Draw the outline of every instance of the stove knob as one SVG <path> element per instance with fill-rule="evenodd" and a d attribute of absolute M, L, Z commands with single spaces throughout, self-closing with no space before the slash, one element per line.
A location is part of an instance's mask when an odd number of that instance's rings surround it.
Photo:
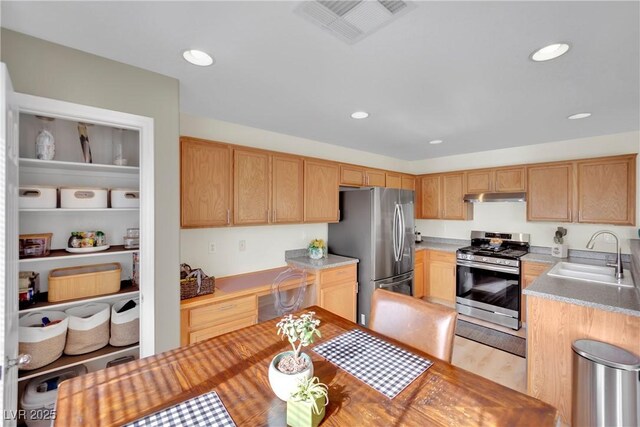
<path fill-rule="evenodd" d="M 503 261 L 501 260 L 496 260 L 496 263 L 499 264 L 503 264 Z"/>
<path fill-rule="evenodd" d="M 484 262 L 487 262 L 487 258 L 485 257 L 484 256 L 481 260 Z"/>

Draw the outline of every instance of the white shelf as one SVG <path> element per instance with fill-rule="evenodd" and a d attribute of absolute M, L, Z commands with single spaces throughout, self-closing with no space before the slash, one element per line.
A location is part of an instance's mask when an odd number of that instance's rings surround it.
<path fill-rule="evenodd" d="M 127 298 L 137 298 L 140 294 L 138 286 L 130 286 L 118 292 L 94 297 L 88 297 L 54 303 L 44 302 L 40 302 L 27 309 L 19 310 L 19 315 L 21 316 L 28 313 L 37 311 L 50 310 L 64 311 L 68 308 L 82 304 L 108 301 L 115 300 L 119 300 Z"/>
<path fill-rule="evenodd" d="M 20 259 L 18 263 L 22 264 L 33 263 L 51 261 L 71 259 L 86 258 L 108 256 L 114 256 L 124 254 L 129 254 L 140 251 L 140 248 L 132 249 L 124 249 L 122 245 L 116 245 L 107 250 L 99 252 L 85 253 L 76 254 L 67 252 L 63 250 L 55 250 L 54 254 L 46 257 L 28 258 Z M 61 254 L 56 256 L 55 252 Z"/>
<path fill-rule="evenodd" d="M 109 358 L 131 352 L 131 350 L 139 349 L 139 344 L 123 347 L 113 347 L 109 345 L 94 352 L 83 355 L 72 356 L 64 355 L 59 359 L 41 368 L 31 371 L 20 371 L 18 380 L 19 382 L 33 378 L 42 375 L 58 371 L 65 368 L 71 367 L 101 359 Z"/>
<path fill-rule="evenodd" d="M 21 212 L 54 213 L 73 213 L 96 212 L 139 212 L 139 208 L 97 208 L 83 209 L 61 208 L 23 208 L 18 210 Z"/>
<path fill-rule="evenodd" d="M 139 174 L 140 168 L 136 166 L 121 166 L 104 164 L 71 162 L 50 160 L 42 160 L 27 158 L 20 158 L 19 161 L 20 167 L 33 167 L 41 169 L 67 170 L 82 171 L 98 171 L 122 173 L 133 174 Z"/>

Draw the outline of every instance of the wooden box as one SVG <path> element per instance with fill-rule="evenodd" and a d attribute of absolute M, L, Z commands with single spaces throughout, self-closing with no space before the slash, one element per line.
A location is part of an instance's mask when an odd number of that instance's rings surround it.
<path fill-rule="evenodd" d="M 120 289 L 121 263 L 107 263 L 92 265 L 62 268 L 51 270 L 49 274 L 48 302 L 55 302 L 107 294 L 118 292 Z"/>

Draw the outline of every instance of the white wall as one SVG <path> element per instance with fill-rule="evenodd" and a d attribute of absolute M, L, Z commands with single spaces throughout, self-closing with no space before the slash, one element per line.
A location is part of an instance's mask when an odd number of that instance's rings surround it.
<path fill-rule="evenodd" d="M 194 268 L 202 268 L 207 274 L 219 277 L 278 267 L 285 265 L 284 251 L 306 247 L 310 240 L 317 238 L 327 239 L 328 224 L 297 224 L 295 225 L 282 225 L 181 230 L 181 262 L 186 262 Z M 180 117 L 181 135 L 201 138 L 283 152 L 400 171 L 407 171 L 408 162 L 392 158 L 287 135 L 222 121 L 192 116 L 184 113 Z M 239 251 L 239 240 L 246 240 L 246 252 Z M 214 243 L 216 247 L 215 253 L 209 253 L 209 243 Z"/>
<path fill-rule="evenodd" d="M 553 242 L 554 231 L 559 225 L 569 230 L 565 241 L 571 249 L 584 249 L 589 238 L 593 232 L 602 229 L 610 230 L 621 236 L 623 252 L 629 253 L 629 239 L 638 237 L 638 228 L 607 225 L 597 225 L 526 221 L 526 203 L 482 203 L 474 205 L 474 221 L 417 220 L 416 224 L 419 231 L 425 236 L 468 239 L 471 230 L 518 232 L 531 233 L 532 245 L 539 246 L 550 246 Z M 411 162 L 410 169 L 416 174 L 459 170 L 526 163 L 545 162 L 622 154 L 637 153 L 640 148 L 640 131 L 612 135 L 549 143 L 515 148 L 489 151 Z M 611 252 L 615 252 L 615 244 L 601 239 L 596 244 L 594 250 Z M 637 218 L 636 225 L 640 224 L 640 209 L 636 209 Z M 640 174 L 637 173 L 638 182 L 636 190 L 640 190 Z M 636 200 L 640 200 L 639 193 Z"/>

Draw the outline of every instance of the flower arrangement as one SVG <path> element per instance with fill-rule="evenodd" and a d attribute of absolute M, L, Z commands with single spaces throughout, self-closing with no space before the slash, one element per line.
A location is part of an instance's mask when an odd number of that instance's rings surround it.
<path fill-rule="evenodd" d="M 321 320 L 314 318 L 315 312 L 308 312 L 297 318 L 292 315 L 288 315 L 282 318 L 276 325 L 278 329 L 278 334 L 283 338 L 287 338 L 292 347 L 293 353 L 282 358 L 277 365 L 279 371 L 286 373 L 293 373 L 300 372 L 307 368 L 307 361 L 300 357 L 302 347 L 305 347 L 314 342 L 315 336 L 320 337 L 320 331 L 317 329 Z"/>
<path fill-rule="evenodd" d="M 310 258 L 315 259 L 319 259 L 325 256 L 326 246 L 326 242 L 322 239 L 314 239 L 309 243 L 308 248 Z"/>

